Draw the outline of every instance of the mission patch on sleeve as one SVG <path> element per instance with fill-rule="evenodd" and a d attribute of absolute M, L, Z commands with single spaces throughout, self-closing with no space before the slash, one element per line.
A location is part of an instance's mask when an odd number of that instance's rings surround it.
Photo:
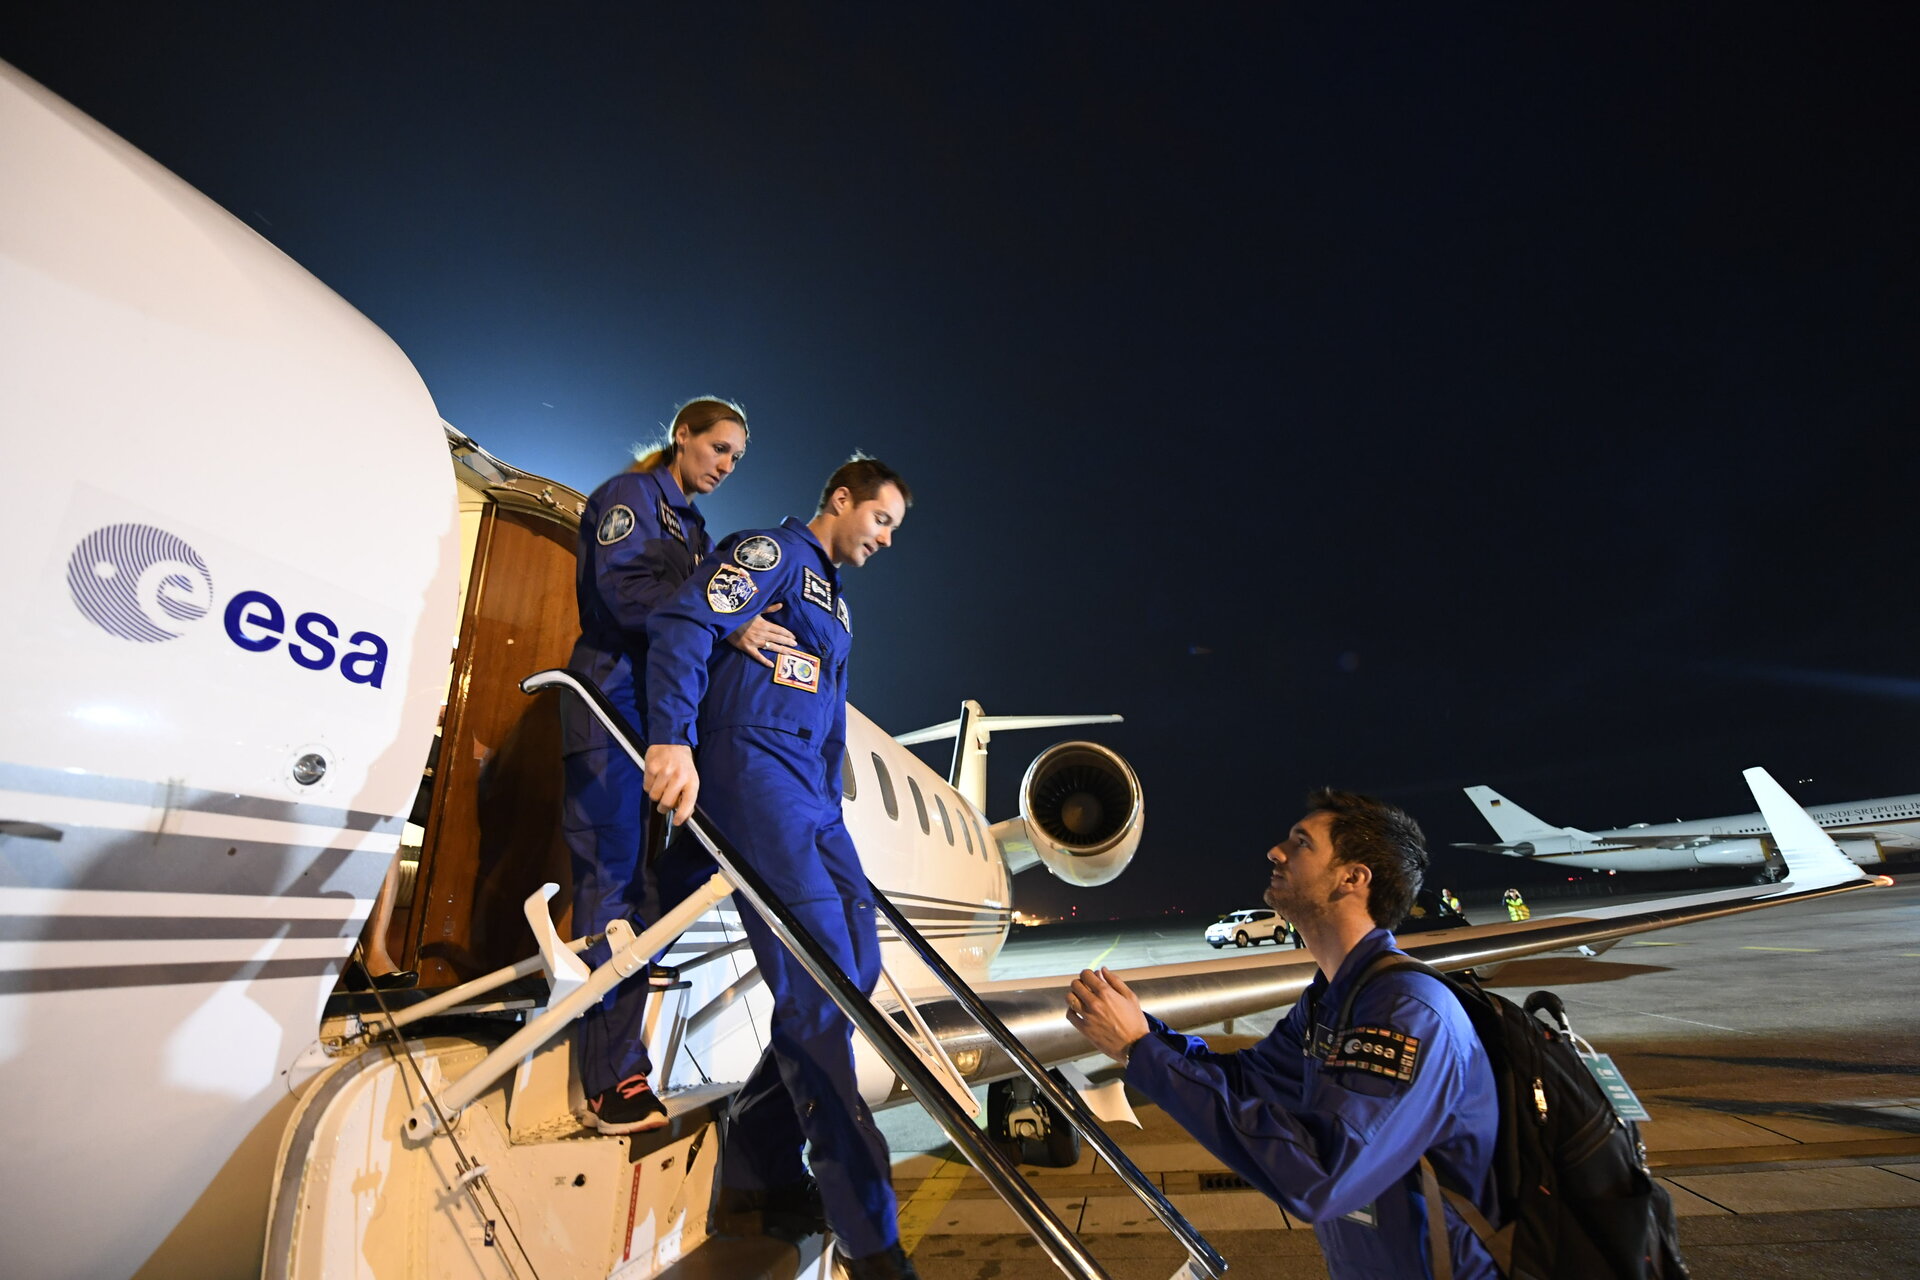
<path fill-rule="evenodd" d="M 626 538 L 634 526 L 634 515 L 630 508 L 623 504 L 614 506 L 607 511 L 600 522 L 596 536 L 600 545 L 610 545 Z"/>
<path fill-rule="evenodd" d="M 737 563 L 750 570 L 765 571 L 777 566 L 781 558 L 781 549 L 774 539 L 765 535 L 755 535 L 737 543 L 733 554 Z"/>
<path fill-rule="evenodd" d="M 751 575 L 733 564 L 721 564 L 707 585 L 706 598 L 709 606 L 715 613 L 730 614 L 740 611 L 757 593 L 758 587 Z"/>
<path fill-rule="evenodd" d="M 1414 1077 L 1420 1046 L 1419 1038 L 1383 1028 L 1366 1027 L 1349 1029 L 1341 1033 L 1333 1052 L 1326 1061 L 1327 1068 L 1361 1070 L 1403 1082 L 1411 1081 Z"/>

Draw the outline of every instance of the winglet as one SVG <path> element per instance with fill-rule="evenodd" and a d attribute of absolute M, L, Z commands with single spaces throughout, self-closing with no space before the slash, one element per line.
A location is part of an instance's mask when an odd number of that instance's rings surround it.
<path fill-rule="evenodd" d="M 1863 878 L 1864 874 L 1797 802 L 1792 799 L 1764 768 L 1752 767 L 1742 773 L 1757 802 L 1778 849 L 1789 870 L 1777 889 L 1806 890 L 1840 884 Z"/>

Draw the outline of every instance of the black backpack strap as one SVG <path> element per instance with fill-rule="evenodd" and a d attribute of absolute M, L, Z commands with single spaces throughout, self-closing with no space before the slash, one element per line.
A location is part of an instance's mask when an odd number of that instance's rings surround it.
<path fill-rule="evenodd" d="M 1374 959 L 1360 974 L 1343 999 L 1337 1021 L 1331 1025 L 1335 1032 L 1342 1032 L 1351 1026 L 1353 1008 L 1361 991 L 1375 978 L 1390 972 L 1409 971 L 1423 973 L 1435 978 L 1452 991 L 1455 987 L 1454 980 L 1426 963 L 1402 954 L 1388 952 Z"/>

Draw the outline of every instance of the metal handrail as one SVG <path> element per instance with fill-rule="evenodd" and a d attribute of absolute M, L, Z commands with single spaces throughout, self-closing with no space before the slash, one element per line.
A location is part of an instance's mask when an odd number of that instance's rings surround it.
<path fill-rule="evenodd" d="M 1091 1280 L 1108 1280 L 1107 1273 L 994 1143 L 986 1139 L 894 1023 L 880 1011 L 791 912 L 698 808 L 686 826 L 784 947 L 798 960 L 910 1090 L 995 1192 L 1003 1199 L 1063 1273 Z M 537 673 L 520 682 L 522 690 L 530 694 L 551 686 L 574 690 L 638 768 L 644 769 L 644 758 L 637 745 L 638 736 L 592 682 L 562 668 Z"/>
<path fill-rule="evenodd" d="M 1041 1063 L 989 1008 L 885 894 L 869 880 L 869 888 L 878 907 L 895 930 L 971 1016 L 1015 1063 L 1037 1089 L 1097 1151 L 1124 1183 L 1186 1248 L 1194 1263 L 1212 1277 L 1220 1277 L 1227 1269 L 1227 1262 L 1185 1218 L 1160 1189 L 1146 1177 L 1105 1131 L 1075 1092 L 1060 1085 Z"/>

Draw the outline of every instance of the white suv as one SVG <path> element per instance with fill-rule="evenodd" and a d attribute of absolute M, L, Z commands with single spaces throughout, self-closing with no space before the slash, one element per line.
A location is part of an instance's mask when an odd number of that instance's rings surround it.
<path fill-rule="evenodd" d="M 1289 924 L 1274 911 L 1262 908 L 1235 911 L 1206 928 L 1205 939 L 1212 948 L 1218 949 L 1230 942 L 1239 947 L 1247 947 L 1269 939 L 1277 945 L 1289 938 Z"/>

